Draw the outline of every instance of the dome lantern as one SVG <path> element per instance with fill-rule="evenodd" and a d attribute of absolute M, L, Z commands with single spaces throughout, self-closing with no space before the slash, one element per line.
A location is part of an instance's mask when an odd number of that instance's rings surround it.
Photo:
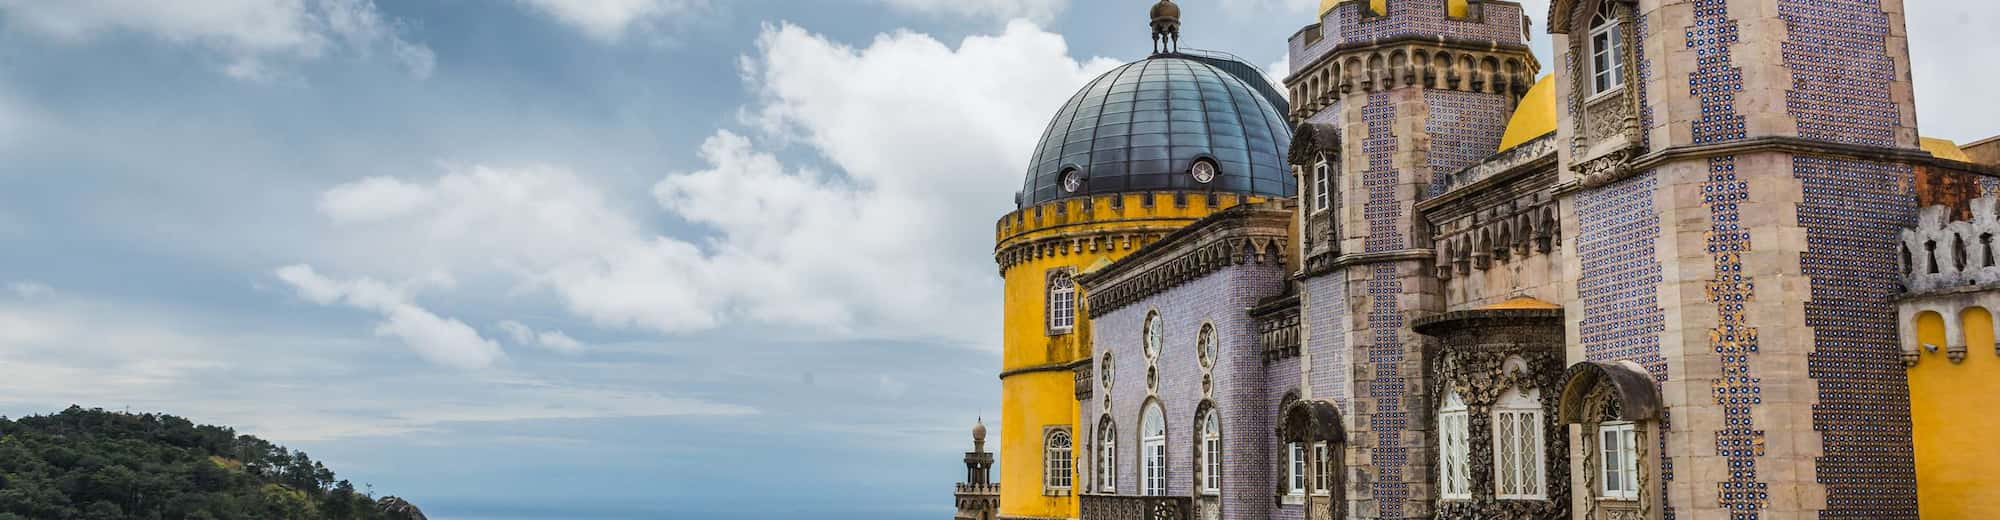
<path fill-rule="evenodd" d="M 1180 33 L 1180 8 L 1171 0 L 1160 0 L 1149 11 L 1150 22 L 1155 54 L 1178 52 L 1178 41 Z"/>

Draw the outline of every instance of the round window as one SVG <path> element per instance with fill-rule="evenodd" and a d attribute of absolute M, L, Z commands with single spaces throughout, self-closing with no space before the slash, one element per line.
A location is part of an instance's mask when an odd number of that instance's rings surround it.
<path fill-rule="evenodd" d="M 1111 354 L 1107 352 L 1102 357 L 1100 364 L 1101 380 L 1102 384 L 1107 390 L 1111 388 L 1114 374 L 1113 369 L 1113 359 Z"/>
<path fill-rule="evenodd" d="M 1060 180 L 1065 191 L 1073 193 L 1082 189 L 1084 185 L 1084 180 L 1083 175 L 1080 170 L 1072 168 L 1064 171 Z"/>
<path fill-rule="evenodd" d="M 1156 357 L 1160 351 L 1162 339 L 1162 324 L 1157 312 L 1151 312 L 1147 317 L 1144 326 L 1144 347 L 1148 357 Z"/>
<path fill-rule="evenodd" d="M 1217 356 L 1214 329 L 1212 325 L 1204 323 L 1198 334 L 1198 348 L 1203 366 L 1213 366 Z"/>
<path fill-rule="evenodd" d="M 1205 184 L 1213 181 L 1217 174 L 1217 169 L 1214 163 L 1206 160 L 1196 160 L 1190 168 L 1190 173 L 1197 182 Z"/>

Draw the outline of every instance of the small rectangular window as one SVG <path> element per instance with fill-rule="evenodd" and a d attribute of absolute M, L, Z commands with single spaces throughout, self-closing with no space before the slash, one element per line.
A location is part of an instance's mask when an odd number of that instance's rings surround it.
<path fill-rule="evenodd" d="M 1312 489 L 1314 495 L 1329 495 L 1333 481 L 1332 476 L 1331 454 L 1327 443 L 1314 443 L 1313 450 L 1315 471 L 1314 476 L 1315 481 Z"/>
<path fill-rule="evenodd" d="M 1442 413 L 1439 420 L 1441 451 L 1441 494 L 1443 498 L 1453 500 L 1471 500 L 1469 469 L 1469 422 L 1467 412 L 1461 409 Z"/>
<path fill-rule="evenodd" d="M 1495 494 L 1499 499 L 1541 499 L 1545 497 L 1543 489 L 1542 424 L 1540 411 L 1531 409 L 1503 409 L 1494 412 Z"/>
<path fill-rule="evenodd" d="M 1588 41 L 1591 58 L 1592 95 L 1611 91 L 1621 86 L 1624 82 L 1623 71 L 1625 64 L 1622 26 L 1614 20 L 1609 20 L 1591 30 Z"/>
<path fill-rule="evenodd" d="M 1599 427 L 1599 447 L 1602 454 L 1601 481 L 1601 497 L 1612 499 L 1633 500 L 1638 497 L 1637 480 L 1636 432 L 1632 423 L 1605 423 Z"/>
<path fill-rule="evenodd" d="M 1330 208 L 1331 204 L 1330 181 L 1330 165 L 1325 162 L 1318 162 L 1313 169 L 1313 211 L 1324 211 Z"/>

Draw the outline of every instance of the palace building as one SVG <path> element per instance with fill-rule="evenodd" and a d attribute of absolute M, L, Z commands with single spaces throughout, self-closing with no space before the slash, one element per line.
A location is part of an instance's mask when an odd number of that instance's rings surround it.
<path fill-rule="evenodd" d="M 1149 10 L 1155 53 L 1090 81 L 1056 112 L 1033 156 L 1015 210 L 997 221 L 995 254 L 1006 297 L 997 483 L 981 425 L 958 492 L 959 518 L 1097 520 L 1431 518 L 1625 520 L 1810 518 L 1835 519 L 1987 518 L 2000 509 L 2000 453 L 1982 397 L 2000 394 L 2000 352 L 1992 310 L 2000 304 L 2000 139 L 1962 146 L 1918 135 L 1902 0 L 1556 0 L 1546 14 L 1501 0 L 1323 0 L 1318 21 L 1293 34 L 1282 88 L 1227 53 L 1182 49 L 1180 7 L 1161 0 Z M 1526 45 L 1543 15 L 1557 63 L 1541 64 Z"/>

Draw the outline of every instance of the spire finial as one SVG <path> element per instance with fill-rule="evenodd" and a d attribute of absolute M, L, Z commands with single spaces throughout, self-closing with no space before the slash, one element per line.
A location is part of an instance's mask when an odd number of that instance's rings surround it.
<path fill-rule="evenodd" d="M 1180 32 L 1180 8 L 1171 0 L 1159 0 L 1151 9 L 1149 13 L 1155 54 L 1177 52 Z"/>

